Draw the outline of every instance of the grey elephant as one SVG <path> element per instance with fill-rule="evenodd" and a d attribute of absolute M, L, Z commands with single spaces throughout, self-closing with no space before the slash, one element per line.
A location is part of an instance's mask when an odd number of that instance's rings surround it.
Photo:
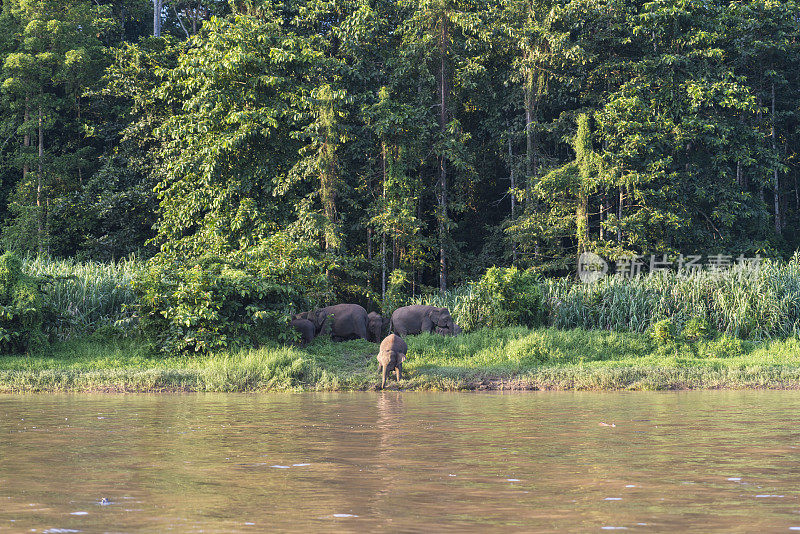
<path fill-rule="evenodd" d="M 354 339 L 368 339 L 368 333 L 367 329 L 368 319 L 366 310 L 358 304 L 338 304 L 299 314 L 296 316 L 311 321 L 315 329 L 315 336 L 329 332 L 332 340 L 339 341 Z"/>
<path fill-rule="evenodd" d="M 443 335 L 454 335 L 462 330 L 455 323 L 448 309 L 426 305 L 412 305 L 396 309 L 391 317 L 391 327 L 393 332 L 400 336 L 419 334 L 425 332 L 434 332 Z"/>
<path fill-rule="evenodd" d="M 457 324 L 454 323 L 454 327 L 451 329 L 447 328 L 443 328 L 438 326 L 434 329 L 434 332 L 441 335 L 449 336 L 458 335 L 463 332 L 462 328 Z"/>
<path fill-rule="evenodd" d="M 408 350 L 406 342 L 400 337 L 394 334 L 389 334 L 381 343 L 377 357 L 378 363 L 378 368 L 381 378 L 381 389 L 385 388 L 388 373 L 394 370 L 397 381 L 401 381 L 402 369 L 402 365 Z"/>
<path fill-rule="evenodd" d="M 380 314 L 375 312 L 370 312 L 368 315 L 368 340 L 375 343 L 379 343 L 382 339 L 388 330 L 389 323 L 389 319 L 384 317 Z"/>
<path fill-rule="evenodd" d="M 301 334 L 302 345 L 310 343 L 315 338 L 315 326 L 311 321 L 298 315 L 294 315 L 290 323 L 292 327 Z"/>

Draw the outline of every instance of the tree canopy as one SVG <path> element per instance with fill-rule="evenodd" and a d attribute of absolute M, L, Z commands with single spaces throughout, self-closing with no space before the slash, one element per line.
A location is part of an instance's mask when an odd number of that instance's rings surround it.
<path fill-rule="evenodd" d="M 629 254 L 788 255 L 799 247 L 800 207 L 797 122 L 800 117 L 800 9 L 795 1 L 642 0 L 347 0 L 339 2 L 316 0 L 3 0 L 0 16 L 1 95 L 0 122 L 0 242 L 5 250 L 104 260 L 136 252 L 155 261 L 195 261 L 210 254 L 238 262 L 273 243 L 291 243 L 292 254 L 262 253 L 257 261 L 298 261 L 300 249 L 334 288 L 320 293 L 366 299 L 384 296 L 394 283 L 416 292 L 458 284 L 497 264 L 531 267 L 545 275 L 570 273 L 578 253 L 591 250 L 613 258 Z"/>

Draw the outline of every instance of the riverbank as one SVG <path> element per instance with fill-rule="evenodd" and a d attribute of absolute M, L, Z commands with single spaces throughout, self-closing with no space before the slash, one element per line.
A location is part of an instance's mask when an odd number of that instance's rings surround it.
<path fill-rule="evenodd" d="M 409 353 L 400 385 L 391 379 L 388 388 L 410 390 L 633 390 L 748 388 L 800 389 L 800 341 L 794 338 L 755 343 L 722 336 L 710 341 L 680 342 L 659 346 L 648 335 L 602 331 L 506 328 L 478 331 L 456 337 L 421 335 L 408 338 Z M 369 390 L 377 387 L 376 345 L 360 340 L 336 344 L 320 338 L 306 348 L 276 347 L 192 357 L 165 357 L 154 354 L 139 340 L 97 338 L 58 343 L 46 355 L 0 356 L 0 392 L 39 392 L 106 391 L 112 392 L 299 391 Z"/>

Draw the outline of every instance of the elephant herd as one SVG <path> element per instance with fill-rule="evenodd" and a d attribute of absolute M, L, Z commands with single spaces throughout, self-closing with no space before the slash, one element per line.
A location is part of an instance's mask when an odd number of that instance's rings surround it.
<path fill-rule="evenodd" d="M 448 309 L 426 305 L 413 305 L 399 308 L 393 312 L 389 320 L 375 312 L 367 313 L 362 306 L 355 304 L 339 304 L 293 315 L 291 321 L 291 326 L 300 333 L 303 344 L 309 343 L 317 336 L 328 335 L 335 341 L 362 339 L 377 343 L 382 339 L 377 357 L 379 372 L 381 376 L 381 390 L 385 387 L 388 374 L 394 370 L 397 381 L 401 379 L 402 367 L 408 348 L 402 337 L 427 332 L 443 335 L 459 335 L 462 330 L 454 321 Z M 383 338 L 384 334 L 389 328 L 394 332 Z"/>
<path fill-rule="evenodd" d="M 448 309 L 425 305 L 413 305 L 399 308 L 393 312 L 389 320 L 375 312 L 368 313 L 363 307 L 357 304 L 338 304 L 294 315 L 291 320 L 291 326 L 300 333 L 303 343 L 308 343 L 318 336 L 329 335 L 333 341 L 341 341 L 353 339 L 364 339 L 377 343 L 381 341 L 388 330 L 400 337 L 428 332 L 444 335 L 458 335 L 462 330 L 454 321 Z"/>

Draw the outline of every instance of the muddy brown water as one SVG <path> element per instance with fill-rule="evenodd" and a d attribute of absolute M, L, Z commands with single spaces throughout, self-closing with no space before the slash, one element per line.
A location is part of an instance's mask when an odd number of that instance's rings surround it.
<path fill-rule="evenodd" d="M 298 531 L 355 532 L 376 531 L 423 532 L 454 531 L 596 532 L 622 529 L 644 532 L 787 532 L 800 529 L 800 391 L 710 391 L 657 393 L 423 393 L 80 395 L 0 395 L 0 532 L 128 532 L 132 531 L 227 532 Z"/>

